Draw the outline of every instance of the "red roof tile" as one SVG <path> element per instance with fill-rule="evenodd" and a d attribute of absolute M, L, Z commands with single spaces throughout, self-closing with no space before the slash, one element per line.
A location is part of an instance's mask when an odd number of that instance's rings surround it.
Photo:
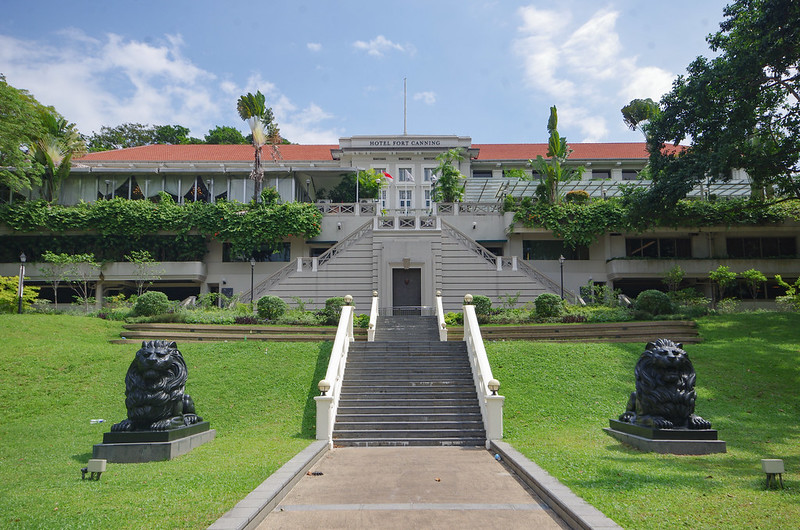
<path fill-rule="evenodd" d="M 602 159 L 645 159 L 650 156 L 646 149 L 646 143 L 572 143 L 568 145 L 573 150 L 570 159 L 587 159 L 591 160 Z M 535 159 L 537 155 L 547 157 L 548 144 L 542 143 L 536 144 L 474 144 L 473 148 L 481 149 L 477 160 L 483 161 L 490 160 L 522 160 Z"/>
<path fill-rule="evenodd" d="M 143 162 L 201 162 L 234 162 L 251 161 L 253 157 L 253 150 L 251 145 L 202 145 L 150 145 L 110 151 L 91 153 L 74 161 Z M 575 143 L 569 145 L 573 151 L 570 158 L 578 160 L 623 159 L 645 159 L 649 157 L 645 143 Z M 479 149 L 478 161 L 499 160 L 522 160 L 535 159 L 538 154 L 546 158 L 547 144 L 475 144 L 471 147 Z M 331 150 L 338 149 L 339 145 L 281 145 L 279 147 L 283 161 L 332 161 Z M 269 148 L 265 148 L 262 155 L 266 163 L 271 159 Z"/>
<path fill-rule="evenodd" d="M 76 161 L 137 161 L 141 162 L 178 161 L 196 162 L 200 161 L 215 162 L 236 162 L 253 160 L 253 147 L 249 145 L 212 145 L 201 144 L 197 145 L 151 145 L 108 151 L 90 153 Z M 339 145 L 280 145 L 279 150 L 284 161 L 332 161 L 330 149 L 338 149 Z M 262 148 L 262 156 L 265 161 L 271 160 L 271 153 L 269 148 Z"/>

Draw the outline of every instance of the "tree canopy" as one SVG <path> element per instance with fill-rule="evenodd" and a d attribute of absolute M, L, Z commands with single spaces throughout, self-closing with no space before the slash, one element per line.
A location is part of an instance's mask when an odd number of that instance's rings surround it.
<path fill-rule="evenodd" d="M 205 135 L 205 143 L 210 144 L 238 144 L 245 145 L 252 142 L 246 139 L 238 129 L 228 126 L 216 126 Z"/>
<path fill-rule="evenodd" d="M 124 123 L 113 127 L 102 126 L 99 133 L 95 132 L 85 138 L 90 152 L 127 148 L 155 144 L 173 145 L 203 143 L 200 139 L 189 137 L 190 129 L 179 125 L 147 125 L 136 123 Z"/>
<path fill-rule="evenodd" d="M 688 66 L 686 75 L 680 76 L 660 102 L 661 112 L 647 127 L 650 160 L 654 181 L 649 197 L 653 205 L 669 206 L 682 197 L 695 185 L 707 178 L 729 180 L 734 169 L 744 169 L 750 177 L 755 195 L 774 192 L 785 197 L 800 198 L 799 164 L 800 158 L 800 3 L 795 0 L 736 0 L 725 8 L 720 31 L 707 37 L 711 50 L 719 54 L 713 58 L 699 57 Z M 691 142 L 687 149 L 663 148 L 668 144 L 676 145 L 687 139 Z"/>
<path fill-rule="evenodd" d="M 33 150 L 37 140 L 45 135 L 45 126 L 42 118 L 46 112 L 56 112 L 51 108 L 45 107 L 26 91 L 15 88 L 8 84 L 4 76 L 0 75 L 0 184 L 17 191 L 28 189 L 39 184 L 43 168 L 33 160 Z"/>

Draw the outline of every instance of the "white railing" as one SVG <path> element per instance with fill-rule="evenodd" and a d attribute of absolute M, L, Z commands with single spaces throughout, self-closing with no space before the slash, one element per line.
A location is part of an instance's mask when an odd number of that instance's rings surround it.
<path fill-rule="evenodd" d="M 375 340 L 376 327 L 377 319 L 379 311 L 379 300 L 377 291 L 373 291 L 373 295 L 371 304 L 370 315 L 367 334 L 367 339 L 369 343 Z"/>
<path fill-rule="evenodd" d="M 342 306 L 340 319 L 331 354 L 325 378 L 318 383 L 318 387 L 323 394 L 314 398 L 316 402 L 316 440 L 327 440 L 332 447 L 332 435 L 342 384 L 343 377 L 350 345 L 354 341 L 353 326 L 353 318 L 354 308 L 352 304 L 352 297 L 348 295 L 344 298 L 349 300 L 348 305 Z"/>
<path fill-rule="evenodd" d="M 463 310 L 464 339 L 467 349 L 487 437 L 486 444 L 487 450 L 491 440 L 498 440 L 503 438 L 503 407 L 504 397 L 496 394 L 500 384 L 493 377 L 481 334 L 474 306 L 470 304 L 472 300 L 472 295 L 466 295 Z"/>
<path fill-rule="evenodd" d="M 426 214 L 421 215 L 407 214 L 397 214 L 399 215 L 374 217 L 373 230 L 441 230 L 441 222 L 438 217 Z"/>
<path fill-rule="evenodd" d="M 440 341 L 447 341 L 448 334 L 446 324 L 444 317 L 444 312 L 443 307 L 442 296 L 441 291 L 437 291 L 436 294 L 436 304 L 435 302 L 437 321 L 437 326 L 439 334 Z"/>

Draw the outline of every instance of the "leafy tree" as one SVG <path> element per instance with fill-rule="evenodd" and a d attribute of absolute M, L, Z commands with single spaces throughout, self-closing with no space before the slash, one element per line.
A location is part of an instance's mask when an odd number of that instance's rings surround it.
<path fill-rule="evenodd" d="M 178 125 L 158 125 L 153 127 L 153 138 L 152 143 L 156 144 L 173 145 L 177 145 L 193 143 L 203 143 L 199 140 L 188 136 L 190 131 L 188 128 Z"/>
<path fill-rule="evenodd" d="M 154 131 L 152 127 L 137 123 L 124 123 L 114 127 L 102 126 L 99 133 L 93 132 L 86 140 L 90 152 L 113 150 L 153 144 L 154 138 Z"/>
<path fill-rule="evenodd" d="M 73 155 L 83 155 L 86 151 L 86 146 L 74 123 L 69 123 L 61 116 L 51 111 L 47 110 L 42 113 L 42 122 L 44 126 L 44 134 L 36 140 L 33 151 L 34 158 L 44 169 L 42 181 L 42 197 L 49 202 L 58 201 L 61 184 L 69 175 L 71 167 L 71 159 Z"/>
<path fill-rule="evenodd" d="M 42 256 L 45 264 L 39 267 L 40 272 L 45 279 L 53 285 L 54 299 L 54 305 L 58 306 L 58 289 L 61 282 L 65 281 L 67 269 L 70 263 L 70 255 L 66 253 L 61 253 L 57 254 L 47 250 Z"/>
<path fill-rule="evenodd" d="M 210 144 L 244 145 L 250 143 L 242 134 L 238 129 L 228 126 L 216 126 L 205 135 L 205 143 Z"/>
<path fill-rule="evenodd" d="M 126 260 L 134 265 L 134 276 L 137 289 L 137 296 L 141 296 L 153 282 L 161 278 L 161 274 L 166 271 L 160 268 L 160 264 L 154 261 L 149 251 L 145 250 L 132 250 L 129 254 L 124 256 Z"/>
<path fill-rule="evenodd" d="M 464 185 L 462 182 L 465 178 L 456 167 L 455 164 L 463 161 L 464 157 L 461 150 L 456 147 L 438 155 L 435 159 L 440 163 L 434 171 L 437 178 L 434 189 L 433 198 L 434 202 L 442 202 L 446 203 L 455 202 L 459 202 L 463 199 Z"/>
<path fill-rule="evenodd" d="M 800 61 L 800 3 L 795 0 L 736 0 L 725 8 L 720 31 L 707 37 L 710 48 L 719 55 L 711 60 L 700 56 L 688 66 L 687 73 L 676 80 L 671 91 L 661 99 L 661 112 L 647 127 L 650 158 L 655 183 L 649 198 L 655 204 L 671 205 L 705 178 L 729 180 L 734 169 L 744 169 L 750 177 L 756 196 L 774 189 L 788 197 L 800 198 L 800 181 L 797 176 L 800 169 Z M 690 138 L 690 146 L 684 150 L 664 149 L 665 144 L 676 144 Z"/>
<path fill-rule="evenodd" d="M 685 275 L 685 273 L 680 265 L 676 265 L 667 272 L 662 280 L 663 283 L 668 287 L 669 291 L 673 293 L 676 292 Z"/>
<path fill-rule="evenodd" d="M 258 90 L 255 95 L 251 93 L 241 96 L 237 103 L 237 110 L 241 119 L 247 122 L 250 127 L 252 135 L 252 144 L 254 148 L 254 167 L 249 177 L 255 181 L 253 201 L 257 202 L 260 197 L 264 171 L 261 165 L 261 149 L 264 145 L 271 144 L 273 159 L 280 156 L 277 146 L 281 141 L 278 127 L 274 120 L 272 109 L 266 106 L 265 96 Z"/>
<path fill-rule="evenodd" d="M 786 289 L 784 296 L 778 297 L 776 301 L 780 304 L 781 302 L 785 303 L 797 311 L 800 311 L 800 278 L 797 279 L 794 284 L 790 284 L 782 279 L 781 275 L 775 275 L 775 279 L 778 284 Z"/>
<path fill-rule="evenodd" d="M 728 266 L 724 266 L 720 265 L 716 270 L 709 272 L 709 279 L 717 285 L 719 296 L 719 300 L 723 299 L 725 289 L 735 283 L 737 274 L 732 272 Z"/>
<path fill-rule="evenodd" d="M 0 184 L 8 187 L 15 191 L 31 188 L 40 184 L 41 167 L 33 160 L 33 148 L 37 139 L 44 136 L 45 130 L 42 120 L 43 112 L 49 110 L 38 102 L 34 97 L 24 90 L 17 89 L 8 84 L 4 76 L 0 73 Z"/>
<path fill-rule="evenodd" d="M 632 130 L 639 130 L 644 136 L 646 141 L 648 137 L 647 128 L 651 120 L 658 116 L 660 109 L 657 103 L 648 97 L 647 99 L 635 99 L 621 109 L 623 120 L 628 127 Z"/>
<path fill-rule="evenodd" d="M 89 152 L 112 150 L 155 144 L 174 145 L 204 143 L 200 140 L 189 136 L 189 129 L 179 125 L 157 125 L 151 126 L 138 123 L 124 123 L 114 127 L 102 126 L 99 133 L 94 132 L 86 138 Z"/>
<path fill-rule="evenodd" d="M 557 128 L 557 107 L 551 106 L 547 129 L 550 134 L 547 153 L 548 161 L 538 154 L 536 161 L 528 161 L 536 167 L 544 179 L 543 185 L 540 191 L 540 196 L 545 202 L 554 203 L 561 202 L 558 189 L 559 182 L 565 181 L 580 177 L 583 171 L 583 167 L 567 167 L 563 165 L 572 151 L 569 147 L 565 137 L 560 137 Z"/>
<path fill-rule="evenodd" d="M 760 288 L 767 279 L 765 275 L 759 271 L 754 269 L 750 269 L 741 273 L 741 275 L 749 289 L 751 295 L 754 300 L 756 299 Z"/>

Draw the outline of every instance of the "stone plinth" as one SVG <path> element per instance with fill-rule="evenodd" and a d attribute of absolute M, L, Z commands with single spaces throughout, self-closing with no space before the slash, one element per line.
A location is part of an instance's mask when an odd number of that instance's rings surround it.
<path fill-rule="evenodd" d="M 147 431 L 109 432 L 105 433 L 103 443 L 95 445 L 93 449 L 93 458 L 101 458 L 113 463 L 142 463 L 146 462 L 170 460 L 187 453 L 196 447 L 214 439 L 216 431 L 210 428 L 209 422 L 202 422 L 189 426 L 167 431 Z"/>
<path fill-rule="evenodd" d="M 628 423 L 609 419 L 610 428 L 604 428 L 605 432 L 616 439 L 646 452 L 651 452 L 687 455 L 700 455 L 726 452 L 726 442 L 718 439 L 717 431 L 713 429 L 700 429 L 696 430 L 684 429 L 656 429 Z"/>

